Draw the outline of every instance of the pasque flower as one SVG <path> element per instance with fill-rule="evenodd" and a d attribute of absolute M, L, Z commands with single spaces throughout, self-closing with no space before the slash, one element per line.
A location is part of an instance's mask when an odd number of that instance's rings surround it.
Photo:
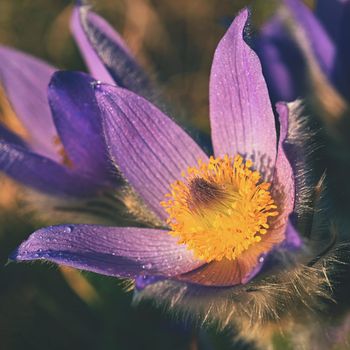
<path fill-rule="evenodd" d="M 13 49 L 2 46 L 0 50 L 0 81 L 15 112 L 18 120 L 7 118 L 0 125 L 0 169 L 19 182 L 43 192 L 56 195 L 68 195 L 78 197 L 90 196 L 109 188 L 114 188 L 120 184 L 120 179 L 111 172 L 105 144 L 102 135 L 102 128 L 99 118 L 99 112 L 93 92 L 88 86 L 83 84 L 71 74 L 66 78 L 71 80 L 70 89 L 63 89 L 62 83 L 63 73 L 58 76 L 53 73 L 58 69 L 38 59 Z M 72 14 L 72 31 L 79 47 L 95 79 L 119 85 L 144 95 L 150 99 L 154 91 L 146 75 L 136 62 L 120 37 L 104 20 L 83 6 L 77 5 Z M 79 110 L 76 106 L 75 101 L 79 101 Z"/>
<path fill-rule="evenodd" d="M 311 245 L 306 249 L 295 227 L 301 217 L 300 200 L 304 198 L 299 190 L 306 182 L 303 177 L 306 172 L 297 173 L 301 163 L 302 153 L 300 148 L 286 147 L 290 132 L 294 138 L 296 130 L 288 130 L 289 121 L 294 119 L 295 107 L 282 103 L 277 104 L 278 118 L 276 122 L 258 57 L 243 39 L 249 11 L 243 10 L 235 19 L 216 49 L 210 75 L 210 110 L 211 132 L 214 154 L 208 157 L 187 133 L 149 101 L 131 91 L 114 85 L 92 80 L 87 75 L 65 72 L 56 74 L 63 91 L 68 93 L 77 85 L 84 87 L 79 93 L 95 96 L 110 158 L 126 181 L 128 191 L 133 191 L 140 218 L 139 227 L 113 227 L 94 225 L 63 225 L 47 227 L 34 232 L 11 256 L 14 261 L 44 260 L 106 275 L 129 279 L 136 284 L 135 300 L 149 297 L 157 301 L 179 306 L 202 316 L 203 320 L 214 317 L 226 324 L 236 317 L 246 325 L 246 334 L 251 336 L 254 328 L 272 319 L 277 320 L 284 314 L 291 312 L 289 306 L 296 308 L 305 304 L 310 307 L 313 301 L 328 295 L 325 286 L 328 282 L 326 268 L 317 266 L 319 249 Z M 74 102 L 78 111 L 86 97 L 82 96 Z M 306 227 L 318 230 L 311 214 L 311 221 Z M 308 194 L 314 189 L 307 188 Z"/>
<path fill-rule="evenodd" d="M 156 228 L 109 227 L 84 225 L 67 225 L 50 227 L 37 231 L 22 244 L 13 256 L 16 261 L 42 259 L 108 275 L 136 279 L 140 276 L 154 276 L 208 286 L 230 286 L 246 283 L 258 273 L 270 252 L 276 249 L 288 249 L 299 246 L 301 242 L 289 219 L 294 207 L 295 188 L 292 169 L 283 148 L 283 142 L 286 138 L 288 121 L 288 107 L 283 104 L 278 105 L 279 115 L 280 135 L 278 143 L 275 121 L 258 58 L 243 39 L 243 32 L 248 14 L 246 10 L 238 15 L 217 48 L 212 67 L 210 86 L 210 110 L 214 155 L 209 158 L 185 132 L 151 103 L 130 91 L 115 86 L 97 82 L 93 85 L 87 76 L 65 73 L 57 74 L 66 84 L 65 92 L 78 83 L 95 92 L 103 123 L 105 136 L 111 158 L 131 186 L 154 216 L 153 223 Z"/>

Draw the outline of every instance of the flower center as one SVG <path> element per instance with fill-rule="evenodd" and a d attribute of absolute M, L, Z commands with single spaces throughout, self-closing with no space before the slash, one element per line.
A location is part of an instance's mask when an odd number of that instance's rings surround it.
<path fill-rule="evenodd" d="M 194 251 L 195 256 L 208 262 L 225 258 L 229 260 L 234 260 L 250 246 L 260 241 L 263 235 L 267 233 L 269 228 L 269 218 L 278 215 L 277 208 L 269 190 L 270 184 L 261 180 L 261 174 L 257 171 L 252 170 L 253 163 L 248 159 L 245 163 L 239 154 L 234 158 L 227 156 L 216 158 L 210 157 L 208 164 L 198 160 L 198 167 L 189 167 L 186 172 L 182 173 L 183 180 L 175 181 L 171 186 L 171 192 L 166 195 L 166 200 L 161 203 L 169 215 L 167 222 L 171 229 L 170 234 L 179 238 L 179 244 L 185 244 Z"/>

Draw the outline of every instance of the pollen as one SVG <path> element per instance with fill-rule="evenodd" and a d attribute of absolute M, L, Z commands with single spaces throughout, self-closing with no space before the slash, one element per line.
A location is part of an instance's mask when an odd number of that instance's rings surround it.
<path fill-rule="evenodd" d="M 171 184 L 171 189 L 166 198 L 161 204 L 169 215 L 167 222 L 171 229 L 169 233 L 179 239 L 179 244 L 186 244 L 194 253 L 196 257 L 207 262 L 218 261 L 225 259 L 232 260 L 236 259 L 251 246 L 259 243 L 265 234 L 269 232 L 271 218 L 278 215 L 277 207 L 270 191 L 270 183 L 263 181 L 260 172 L 253 170 L 253 164 L 251 160 L 244 161 L 240 155 L 233 157 L 227 156 L 217 158 L 211 157 L 208 162 L 198 161 L 198 167 L 189 167 L 186 172 L 182 172 L 182 180 L 178 180 Z"/>

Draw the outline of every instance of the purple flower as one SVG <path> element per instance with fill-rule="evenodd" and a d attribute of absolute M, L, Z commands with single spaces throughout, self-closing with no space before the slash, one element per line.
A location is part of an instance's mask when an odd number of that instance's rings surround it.
<path fill-rule="evenodd" d="M 244 10 L 236 18 L 216 49 L 212 67 L 210 85 L 210 111 L 214 156 L 209 158 L 191 138 L 175 123 L 147 100 L 126 89 L 103 83 L 92 84 L 88 76 L 65 73 L 57 75 L 66 87 L 61 89 L 68 94 L 76 83 L 87 88 L 82 92 L 89 94 L 94 91 L 101 115 L 105 137 L 111 159 L 142 201 L 148 227 L 112 227 L 92 225 L 67 225 L 53 226 L 36 231 L 12 254 L 12 260 L 21 261 L 42 259 L 101 274 L 136 280 L 138 289 L 164 281 L 174 281 L 180 285 L 208 287 L 212 290 L 247 283 L 257 275 L 267 261 L 271 262 L 272 252 L 287 253 L 301 246 L 301 241 L 289 219 L 294 207 L 295 189 L 293 171 L 284 151 L 283 143 L 287 136 L 289 107 L 282 103 L 278 105 L 280 134 L 278 141 L 274 116 L 258 58 L 242 38 L 249 11 Z"/>
<path fill-rule="evenodd" d="M 0 81 L 18 118 L 20 126 L 11 127 L 10 123 L 0 124 L 0 170 L 21 183 L 46 193 L 58 195 L 68 195 L 78 197 L 95 195 L 106 189 L 112 189 L 120 185 L 120 178 L 111 172 L 111 167 L 102 133 L 99 109 L 94 94 L 89 84 L 94 84 L 96 79 L 128 88 L 151 99 L 151 95 L 155 95 L 154 89 L 143 71 L 137 64 L 119 35 L 102 19 L 88 10 L 86 6 L 76 6 L 72 18 L 72 31 L 79 47 L 95 79 L 80 73 L 55 73 L 57 69 L 34 57 L 6 47 L 0 47 Z M 67 90 L 63 85 L 70 81 Z M 77 110 L 76 101 L 80 102 Z M 16 133 L 21 130 L 20 136 Z"/>
<path fill-rule="evenodd" d="M 350 71 L 347 63 L 350 57 L 349 34 L 350 30 L 349 26 L 350 4 L 349 0 L 317 0 L 314 13 L 301 0 L 284 0 L 276 15 L 264 25 L 256 41 L 256 48 L 262 63 L 269 88 L 274 100 L 292 101 L 308 93 L 314 93 L 310 89 L 318 91 L 312 84 L 313 80 L 318 79 L 314 83 L 320 87 L 325 86 L 327 82 L 346 98 L 350 99 Z M 320 81 L 320 76 L 324 77 L 326 81 Z"/>

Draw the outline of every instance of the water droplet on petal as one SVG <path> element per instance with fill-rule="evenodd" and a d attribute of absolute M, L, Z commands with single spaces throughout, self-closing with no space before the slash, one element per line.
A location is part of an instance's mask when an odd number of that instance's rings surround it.
<path fill-rule="evenodd" d="M 72 228 L 69 226 L 68 226 L 64 228 L 63 232 L 68 234 L 72 232 Z"/>
<path fill-rule="evenodd" d="M 97 80 L 95 81 L 94 81 L 90 83 L 93 89 L 94 88 L 95 89 L 100 87 L 101 83 L 101 81 Z"/>
<path fill-rule="evenodd" d="M 148 264 L 142 265 L 143 270 L 144 269 L 149 270 L 152 268 L 152 264 L 150 263 L 146 263 Z"/>

